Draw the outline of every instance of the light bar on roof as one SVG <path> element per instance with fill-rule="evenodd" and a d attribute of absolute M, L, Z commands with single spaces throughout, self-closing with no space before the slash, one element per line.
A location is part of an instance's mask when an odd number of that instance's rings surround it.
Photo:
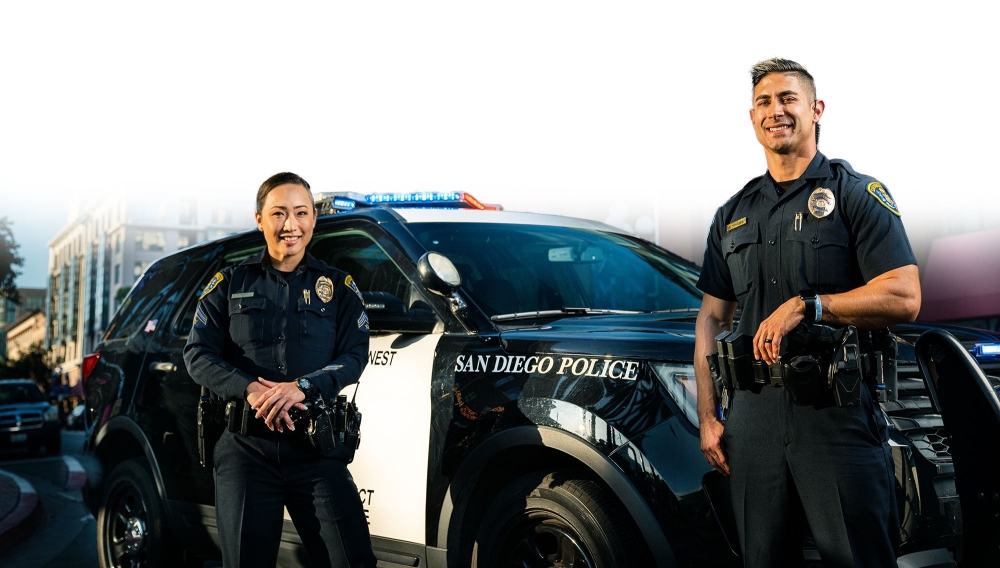
<path fill-rule="evenodd" d="M 383 206 L 404 208 L 411 207 L 458 208 L 482 210 L 501 210 L 501 206 L 485 204 L 466 192 L 405 192 L 360 194 L 351 192 L 337 194 L 329 193 L 317 194 L 317 203 L 322 211 L 329 209 L 333 212 L 354 210 L 360 207 L 370 207 Z"/>
<path fill-rule="evenodd" d="M 986 344 L 978 344 L 975 349 L 977 355 L 981 357 L 1000 356 L 1000 344 L 996 343 L 990 343 Z"/>

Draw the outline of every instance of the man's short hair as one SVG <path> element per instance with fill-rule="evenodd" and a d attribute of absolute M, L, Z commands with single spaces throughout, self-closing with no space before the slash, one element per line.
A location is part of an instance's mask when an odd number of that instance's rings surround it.
<path fill-rule="evenodd" d="M 279 186 L 287 184 L 299 185 L 305 188 L 309 194 L 313 206 L 315 209 L 315 203 L 309 183 L 298 175 L 290 172 L 284 172 L 273 175 L 262 183 L 258 191 L 255 212 L 261 213 L 267 195 L 274 189 Z"/>
<path fill-rule="evenodd" d="M 766 75 L 774 73 L 792 74 L 796 75 L 806 82 L 810 91 L 810 95 L 813 102 L 816 100 L 816 91 L 815 82 L 811 74 L 801 65 L 795 61 L 779 58 L 771 58 L 754 64 L 751 70 L 752 84 L 753 90 Z"/>

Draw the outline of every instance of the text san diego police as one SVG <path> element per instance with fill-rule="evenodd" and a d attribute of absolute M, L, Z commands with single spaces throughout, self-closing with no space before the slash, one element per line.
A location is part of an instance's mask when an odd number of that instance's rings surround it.
<path fill-rule="evenodd" d="M 632 380 L 637 378 L 640 362 L 636 361 L 584 357 L 523 355 L 458 355 L 456 359 L 455 372 L 547 374 L 580 376 Z"/>

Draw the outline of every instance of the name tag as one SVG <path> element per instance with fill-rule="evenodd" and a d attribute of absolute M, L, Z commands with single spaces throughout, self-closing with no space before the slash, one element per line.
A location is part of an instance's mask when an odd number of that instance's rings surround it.
<path fill-rule="evenodd" d="M 727 232 L 742 226 L 747 223 L 747 217 L 742 218 L 729 224 L 725 227 Z"/>

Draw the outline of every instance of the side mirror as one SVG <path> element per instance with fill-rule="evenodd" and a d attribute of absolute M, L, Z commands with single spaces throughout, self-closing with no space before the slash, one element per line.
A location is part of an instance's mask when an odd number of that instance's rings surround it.
<path fill-rule="evenodd" d="M 418 259 L 417 270 L 422 284 L 430 291 L 444 297 L 450 297 L 461 284 L 461 276 L 454 264 L 445 256 L 436 252 L 427 252 Z"/>

